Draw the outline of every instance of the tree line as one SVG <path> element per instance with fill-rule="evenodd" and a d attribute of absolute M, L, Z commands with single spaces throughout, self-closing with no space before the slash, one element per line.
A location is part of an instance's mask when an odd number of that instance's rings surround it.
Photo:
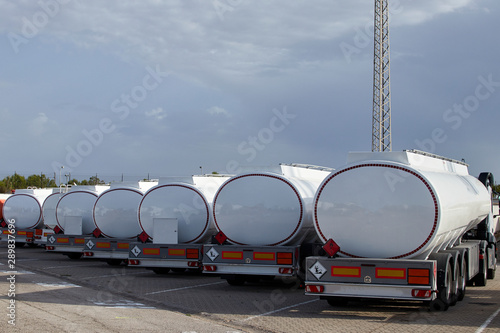
<path fill-rule="evenodd" d="M 0 193 L 10 193 L 16 189 L 37 188 L 41 188 L 58 187 L 59 184 L 57 184 L 54 178 L 50 178 L 43 174 L 34 174 L 27 177 L 14 173 L 16 174 L 6 177 L 0 181 Z M 68 181 L 68 184 L 75 185 L 91 185 L 104 184 L 105 182 L 101 180 L 96 176 L 91 176 L 88 180 L 84 180 L 80 181 L 76 179 L 72 179 Z"/>

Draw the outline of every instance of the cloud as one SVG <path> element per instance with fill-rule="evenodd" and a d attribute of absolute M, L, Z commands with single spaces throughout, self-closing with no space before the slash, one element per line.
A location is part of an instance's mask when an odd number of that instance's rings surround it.
<path fill-rule="evenodd" d="M 216 115 L 214 116 L 220 115 L 227 116 L 225 117 L 230 117 L 230 115 L 228 111 L 223 108 L 216 106 L 214 106 L 210 108 L 206 111 L 211 115 Z"/>
<path fill-rule="evenodd" d="M 150 111 L 146 111 L 145 114 L 148 117 L 152 117 L 156 119 L 157 120 L 161 120 L 167 117 L 167 112 L 162 109 L 164 108 L 159 107 Z"/>
<path fill-rule="evenodd" d="M 84 159 L 82 166 L 91 170 L 154 167 L 167 175 L 174 168 L 181 171 L 211 164 L 211 170 L 224 169 L 228 160 L 247 161 L 238 151 L 240 143 L 258 136 L 263 128 L 268 128 L 272 110 L 286 107 L 300 119 L 281 132 L 274 133 L 274 140 L 259 151 L 254 163 L 301 162 L 335 167 L 344 162 L 347 150 L 362 150 L 370 147 L 373 50 L 373 0 L 275 0 L 259 3 L 249 0 L 234 1 L 220 0 L 232 8 L 221 13 L 211 1 L 180 0 L 154 1 L 108 0 L 66 1 L 46 23 L 36 27 L 37 33 L 18 46 L 19 53 L 15 54 L 8 38 L 9 33 L 22 35 L 28 23 L 35 24 L 34 17 L 41 19 L 44 12 L 40 4 L 59 1 L 0 0 L 0 32 L 4 37 L 4 47 L 0 52 L 9 65 L 5 68 L 0 85 L 5 91 L 0 110 L 4 126 L 3 137 L 27 142 L 25 155 L 36 156 L 39 151 L 63 162 L 68 145 L 75 149 L 80 141 L 87 139 L 81 132 L 98 128 L 101 119 L 110 118 L 117 130 L 104 136 L 103 143 Z M 477 1 L 469 0 L 391 0 L 393 10 L 391 17 L 393 136 L 396 148 L 411 149 L 415 139 L 422 139 L 436 127 L 442 127 L 442 112 L 474 87 L 477 76 L 492 73 L 495 82 L 500 81 L 500 74 L 495 65 L 500 53 L 499 48 L 484 32 L 499 30 L 494 19 L 500 7 L 494 0 Z M 109 108 L 111 103 L 144 82 L 145 68 L 158 66 L 172 74 L 135 106 L 123 104 L 130 111 L 125 118 Z M 349 65 L 339 46 L 343 41 L 358 48 L 355 65 Z M 484 114 L 499 104 L 493 97 L 484 107 Z M 446 156 L 450 149 L 443 144 L 437 152 Z M 498 123 L 495 110 L 488 124 Z M 154 161 L 134 166 L 137 160 L 149 161 L 154 157 Z"/>
<path fill-rule="evenodd" d="M 310 48 L 316 41 L 316 47 L 326 46 L 340 37 L 352 34 L 353 29 L 373 22 L 373 4 L 368 0 L 352 0 L 348 4 L 329 0 L 303 1 L 275 1 L 259 4 L 249 1 L 228 2 L 229 9 L 224 11 L 221 20 L 221 10 L 211 1 L 187 1 L 175 0 L 166 2 L 154 1 L 109 1 L 104 5 L 98 0 L 72 1 L 60 6 L 56 16 L 50 17 L 47 23 L 37 29 L 39 35 L 51 36 L 59 40 L 69 41 L 83 48 L 104 47 L 129 60 L 135 56 L 149 62 L 166 64 L 168 68 L 183 75 L 200 79 L 199 75 L 214 76 L 227 81 L 247 80 L 249 76 L 281 75 L 303 66 L 320 68 L 322 63 L 333 59 Z M 396 25 L 408 25 L 419 24 L 440 14 L 451 12 L 471 4 L 473 0 L 424 0 L 416 1 L 402 0 L 395 2 L 394 20 Z M 22 6 L 7 5 L 0 15 L 0 30 L 21 34 L 27 21 L 33 21 L 34 15 L 44 11 L 37 3 L 23 2 Z"/>

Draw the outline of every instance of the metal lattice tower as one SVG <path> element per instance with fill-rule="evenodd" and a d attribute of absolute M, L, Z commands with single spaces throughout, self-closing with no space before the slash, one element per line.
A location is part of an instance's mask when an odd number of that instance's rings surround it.
<path fill-rule="evenodd" d="M 373 93 L 373 109 L 372 132 L 372 151 L 392 151 L 391 123 L 390 83 L 390 58 L 389 35 L 389 9 L 388 0 L 375 0 L 374 44 L 374 70 Z"/>

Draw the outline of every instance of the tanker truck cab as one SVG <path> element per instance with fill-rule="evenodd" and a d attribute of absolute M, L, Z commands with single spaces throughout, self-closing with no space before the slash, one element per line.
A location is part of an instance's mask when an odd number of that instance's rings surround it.
<path fill-rule="evenodd" d="M 424 302 L 433 310 L 446 310 L 464 298 L 467 286 L 484 286 L 488 278 L 493 278 L 496 267 L 496 242 L 492 225 L 498 214 L 498 206 L 492 204 L 491 187 L 494 183 L 492 174 L 482 173 L 478 179 L 468 174 L 468 165 L 462 162 L 415 150 L 398 152 L 356 153 L 349 155 L 347 165 L 333 173 L 323 181 L 314 199 L 314 225 L 328 255 L 308 257 L 306 261 L 305 295 L 318 296 L 332 305 L 341 305 L 353 300 L 374 299 Z"/>

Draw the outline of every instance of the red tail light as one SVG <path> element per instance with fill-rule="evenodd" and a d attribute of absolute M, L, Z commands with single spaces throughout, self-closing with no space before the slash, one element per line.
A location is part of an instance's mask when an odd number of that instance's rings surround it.
<path fill-rule="evenodd" d="M 199 257 L 199 253 L 198 249 L 194 248 L 193 249 L 189 248 L 186 251 L 186 258 L 189 259 L 198 259 Z"/>
<path fill-rule="evenodd" d="M 292 265 L 293 263 L 293 253 L 289 252 L 278 252 L 277 255 L 277 264 L 280 265 Z"/>
<path fill-rule="evenodd" d="M 139 265 L 139 260 L 136 260 L 130 259 L 128 263 L 130 264 L 128 265 Z"/>

